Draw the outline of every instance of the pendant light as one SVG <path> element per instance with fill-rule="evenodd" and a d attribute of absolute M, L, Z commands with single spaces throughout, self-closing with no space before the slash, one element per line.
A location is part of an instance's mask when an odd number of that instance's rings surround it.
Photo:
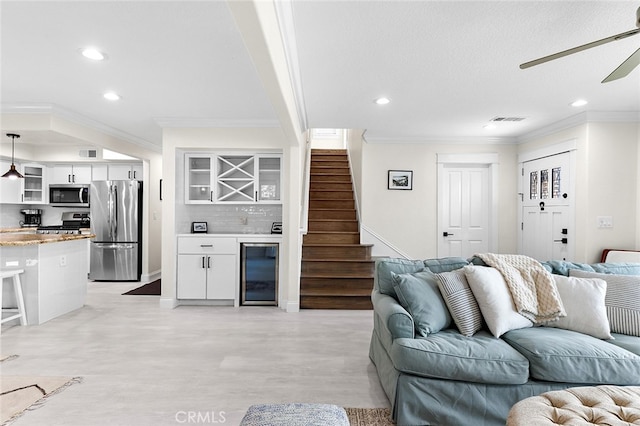
<path fill-rule="evenodd" d="M 13 179 L 24 178 L 24 176 L 17 171 L 14 162 L 15 137 L 16 138 L 20 138 L 20 135 L 16 134 L 9 133 L 5 135 L 11 138 L 12 138 L 12 160 L 10 168 L 2 177 L 5 178 Z"/>

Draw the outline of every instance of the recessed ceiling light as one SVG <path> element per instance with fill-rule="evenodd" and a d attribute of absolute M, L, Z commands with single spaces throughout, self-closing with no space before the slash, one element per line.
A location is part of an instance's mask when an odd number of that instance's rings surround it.
<path fill-rule="evenodd" d="M 120 97 L 117 93 L 110 91 L 112 92 L 108 92 L 104 93 L 103 97 L 108 100 L 112 101 L 116 101 L 120 99 Z"/>
<path fill-rule="evenodd" d="M 570 105 L 574 107 L 580 107 L 586 105 L 588 102 L 586 100 L 580 99 L 571 103 Z"/>
<path fill-rule="evenodd" d="M 374 102 L 378 105 L 385 105 L 390 103 L 390 99 L 385 97 L 381 97 L 374 100 Z"/>
<path fill-rule="evenodd" d="M 97 61 L 101 61 L 106 59 L 106 54 L 100 51 L 95 48 L 90 47 L 88 48 L 84 48 L 80 49 L 81 54 L 85 57 L 89 59 Z"/>

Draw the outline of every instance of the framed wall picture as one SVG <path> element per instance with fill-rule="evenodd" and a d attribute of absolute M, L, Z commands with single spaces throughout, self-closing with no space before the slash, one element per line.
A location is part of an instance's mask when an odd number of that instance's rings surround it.
<path fill-rule="evenodd" d="M 404 170 L 388 170 L 388 189 L 393 190 L 412 190 L 412 178 L 413 172 Z"/>
<path fill-rule="evenodd" d="M 208 229 L 207 222 L 192 222 L 191 227 L 191 233 L 207 233 Z"/>

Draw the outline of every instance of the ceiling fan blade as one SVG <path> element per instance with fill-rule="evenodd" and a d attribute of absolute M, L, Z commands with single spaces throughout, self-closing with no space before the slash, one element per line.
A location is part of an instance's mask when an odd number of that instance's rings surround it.
<path fill-rule="evenodd" d="M 619 79 L 626 76 L 634 69 L 640 64 L 640 47 L 628 58 L 621 64 L 608 76 L 601 82 L 603 83 L 608 82 Z"/>
<path fill-rule="evenodd" d="M 611 42 L 623 39 L 630 36 L 640 33 L 640 28 L 636 28 L 631 30 L 599 40 L 566 50 L 550 55 L 524 63 L 520 65 L 520 69 L 525 69 L 534 66 L 556 59 L 566 56 Z"/>

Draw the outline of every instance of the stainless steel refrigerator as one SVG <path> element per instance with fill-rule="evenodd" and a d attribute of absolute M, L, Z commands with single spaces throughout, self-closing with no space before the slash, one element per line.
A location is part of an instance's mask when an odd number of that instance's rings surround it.
<path fill-rule="evenodd" d="M 113 181 L 92 181 L 90 188 L 90 197 L 91 231 L 97 236 L 92 239 L 90 247 L 90 269 L 89 278 L 98 281 L 139 281 L 141 276 L 142 244 L 141 240 L 142 232 L 142 182 L 133 180 Z"/>

